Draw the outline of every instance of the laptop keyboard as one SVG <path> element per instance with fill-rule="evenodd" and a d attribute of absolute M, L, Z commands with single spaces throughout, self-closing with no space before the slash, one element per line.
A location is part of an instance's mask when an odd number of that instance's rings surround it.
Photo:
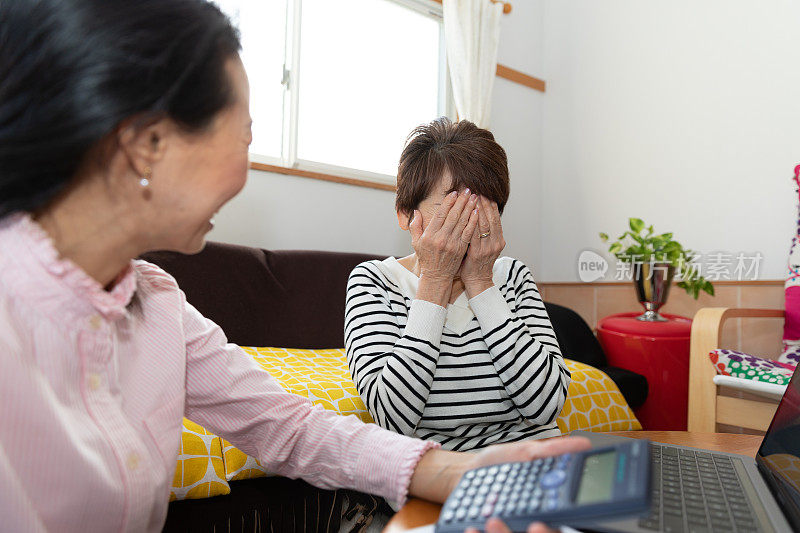
<path fill-rule="evenodd" d="M 653 485 L 651 515 L 639 521 L 639 527 L 656 531 L 698 533 L 725 532 L 757 532 L 758 527 L 730 457 L 724 455 L 652 444 L 653 471 Z"/>

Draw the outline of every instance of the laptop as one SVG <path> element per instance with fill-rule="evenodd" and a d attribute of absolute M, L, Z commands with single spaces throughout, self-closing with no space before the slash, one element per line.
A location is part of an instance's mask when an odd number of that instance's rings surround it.
<path fill-rule="evenodd" d="M 650 516 L 598 524 L 591 529 L 602 532 L 737 533 L 769 533 L 800 532 L 800 372 L 795 370 L 761 444 L 755 459 L 741 455 L 709 451 L 690 447 L 652 443 L 653 468 L 652 504 Z M 573 430 L 572 435 L 585 436 L 598 446 L 626 438 Z"/>

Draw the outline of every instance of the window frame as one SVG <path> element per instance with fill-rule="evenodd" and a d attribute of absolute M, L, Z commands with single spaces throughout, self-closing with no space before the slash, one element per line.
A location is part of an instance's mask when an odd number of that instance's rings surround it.
<path fill-rule="evenodd" d="M 328 163 L 299 159 L 297 155 L 298 139 L 298 123 L 302 74 L 299 67 L 300 61 L 302 14 L 302 0 L 286 0 L 286 24 L 283 75 L 284 91 L 282 117 L 281 156 L 276 157 L 250 152 L 251 168 L 289 174 L 381 189 L 395 188 L 396 176 L 340 166 Z M 439 47 L 438 116 L 445 115 L 452 119 L 455 115 L 454 101 L 447 68 L 442 9 L 442 5 L 434 0 L 385 0 L 412 10 L 420 14 L 436 20 L 439 25 Z"/>

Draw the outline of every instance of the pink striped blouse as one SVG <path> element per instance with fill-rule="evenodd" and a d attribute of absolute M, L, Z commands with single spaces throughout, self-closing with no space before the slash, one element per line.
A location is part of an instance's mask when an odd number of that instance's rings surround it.
<path fill-rule="evenodd" d="M 236 346 L 228 343 L 221 329 L 190 306 L 173 278 L 152 264 L 135 260 L 109 293 L 70 261 L 60 259 L 47 234 L 27 215 L 14 215 L 0 221 L 0 525 L 6 531 L 159 531 L 166 516 L 169 488 L 174 472 L 183 415 L 224 437 L 280 475 L 303 478 L 320 487 L 347 487 L 403 501 L 418 458 L 435 444 L 404 437 L 313 406 L 304 398 L 287 393 Z"/>

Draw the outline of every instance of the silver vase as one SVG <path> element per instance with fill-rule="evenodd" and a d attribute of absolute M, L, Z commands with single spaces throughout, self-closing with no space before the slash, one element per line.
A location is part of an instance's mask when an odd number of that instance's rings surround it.
<path fill-rule="evenodd" d="M 638 299 L 645 309 L 644 313 L 636 318 L 643 321 L 668 321 L 657 312 L 666 302 L 674 274 L 674 266 L 664 262 L 635 262 L 633 266 L 633 279 Z"/>

